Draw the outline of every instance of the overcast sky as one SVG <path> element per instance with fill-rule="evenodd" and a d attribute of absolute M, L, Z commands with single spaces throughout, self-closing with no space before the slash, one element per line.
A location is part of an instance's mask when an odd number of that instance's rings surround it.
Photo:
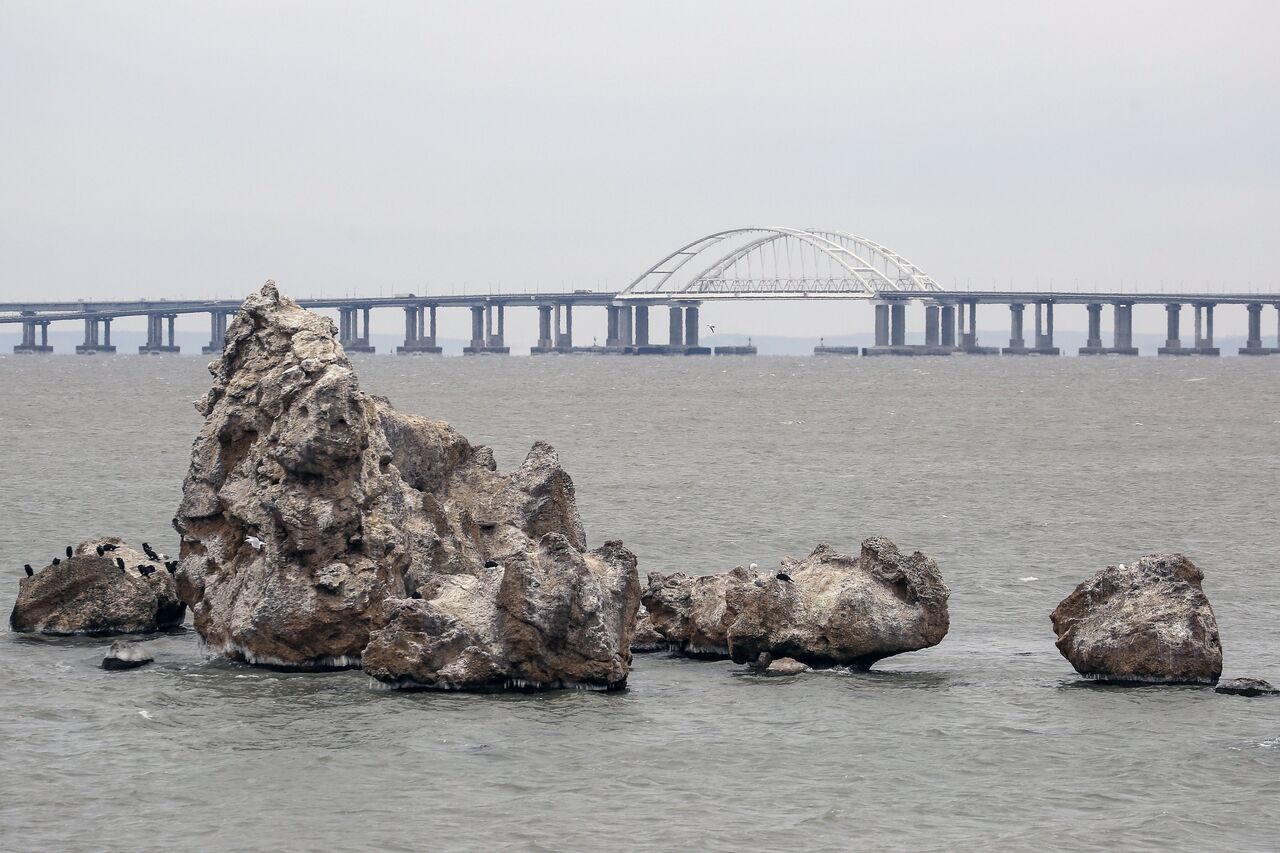
<path fill-rule="evenodd" d="M 945 285 L 1081 285 L 1280 290 L 1280 72 L 1278 3 L 693 3 L 77 3 L 0 1 L 0 298 L 239 296 L 271 276 L 295 296 L 494 289 L 619 288 L 667 251 L 704 233 L 749 224 L 817 226 L 865 234 L 900 251 Z M 739 321 L 762 332 L 774 330 L 759 311 Z"/>

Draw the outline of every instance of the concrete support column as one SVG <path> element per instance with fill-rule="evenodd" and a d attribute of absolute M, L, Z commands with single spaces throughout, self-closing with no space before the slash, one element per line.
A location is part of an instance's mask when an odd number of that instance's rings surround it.
<path fill-rule="evenodd" d="M 486 305 L 486 320 L 487 328 L 486 345 L 490 347 L 503 347 L 505 334 L 505 306 L 500 303 Z"/>
<path fill-rule="evenodd" d="M 485 341 L 485 306 L 481 305 L 471 306 L 471 335 L 470 346 L 475 349 L 483 348 Z"/>
<path fill-rule="evenodd" d="M 175 347 L 175 327 L 176 315 L 168 315 L 167 334 L 168 345 L 171 349 Z"/>
<path fill-rule="evenodd" d="M 685 310 L 685 321 L 684 325 L 685 329 L 684 340 L 686 346 L 695 347 L 699 345 L 699 320 L 700 310 L 697 304 L 688 306 Z"/>
<path fill-rule="evenodd" d="M 940 319 L 941 329 L 941 346 L 955 348 L 957 339 L 956 334 L 957 328 L 955 314 L 956 316 L 956 306 L 950 305 L 943 305 L 941 308 L 941 315 Z"/>
<path fill-rule="evenodd" d="M 683 345 L 683 319 L 682 308 L 678 305 L 671 305 L 669 308 L 669 345 L 674 347 Z"/>
<path fill-rule="evenodd" d="M 1088 336 L 1086 346 L 1089 349 L 1102 349 L 1101 330 L 1101 319 L 1102 305 L 1099 303 L 1091 303 L 1087 305 L 1088 319 Z"/>
<path fill-rule="evenodd" d="M 405 320 L 405 332 L 404 347 L 407 348 L 413 347 L 418 341 L 419 313 L 419 308 L 412 306 L 404 308 Z"/>
<path fill-rule="evenodd" d="M 1045 306 L 1045 318 L 1046 319 L 1044 348 L 1054 348 L 1054 302 L 1048 302 Z"/>
<path fill-rule="evenodd" d="M 1196 304 L 1193 306 L 1194 328 L 1194 345 L 1197 349 L 1203 346 L 1203 326 L 1202 321 L 1203 309 L 1201 304 Z"/>
<path fill-rule="evenodd" d="M 104 347 L 111 347 L 111 328 L 112 318 L 108 317 L 102 319 L 103 333 L 103 338 L 100 344 Z M 97 328 L 95 322 L 94 339 L 95 344 L 99 343 Z"/>
<path fill-rule="evenodd" d="M 967 349 L 977 348 L 976 319 L 977 300 L 970 300 L 968 314 L 968 331 L 964 338 L 964 343 Z"/>
<path fill-rule="evenodd" d="M 1036 349 L 1044 346 L 1044 332 L 1043 303 L 1038 301 L 1035 304 L 1034 320 L 1035 320 L 1034 340 Z"/>
<path fill-rule="evenodd" d="M 437 306 L 432 304 L 429 308 L 429 324 L 428 345 L 432 346 L 436 346 L 437 332 Z"/>
<path fill-rule="evenodd" d="M 1214 345 L 1214 319 L 1213 319 L 1215 304 L 1209 304 L 1205 306 L 1205 314 L 1206 330 L 1204 346 L 1211 349 Z"/>
<path fill-rule="evenodd" d="M 554 306 L 554 346 L 558 348 L 562 345 L 563 336 L 562 331 L 562 307 L 559 303 Z"/>
<path fill-rule="evenodd" d="M 551 327 L 553 307 L 549 305 L 538 305 L 539 319 L 539 329 L 538 342 L 537 346 L 542 349 L 548 349 L 552 347 Z"/>
<path fill-rule="evenodd" d="M 925 305 L 925 340 L 926 346 L 936 346 L 940 345 L 939 305 Z"/>
<path fill-rule="evenodd" d="M 1009 348 L 1012 349 L 1020 349 L 1024 348 L 1025 343 L 1023 335 L 1023 319 L 1024 305 L 1019 303 L 1010 303 L 1011 330 Z"/>
<path fill-rule="evenodd" d="M 637 305 L 635 308 L 635 344 L 638 346 L 649 346 L 649 305 Z"/>
<path fill-rule="evenodd" d="M 611 347 L 619 346 L 619 320 L 617 306 L 606 306 L 607 321 L 606 346 Z"/>
<path fill-rule="evenodd" d="M 1181 305 L 1178 303 L 1170 303 L 1166 305 L 1167 321 L 1167 331 L 1166 348 L 1181 348 L 1180 335 L 1180 315 Z"/>
<path fill-rule="evenodd" d="M 619 318 L 619 330 L 620 344 L 625 347 L 633 346 L 633 333 L 632 308 L 630 305 L 618 306 Z"/>
<path fill-rule="evenodd" d="M 1249 303 L 1247 307 L 1247 337 L 1246 346 L 1240 349 L 1240 354 L 1259 354 L 1264 351 L 1262 345 L 1261 323 L 1262 303 Z"/>
<path fill-rule="evenodd" d="M 902 303 L 893 303 L 890 307 L 890 344 L 893 346 L 905 346 L 905 313 L 906 305 Z"/>
<path fill-rule="evenodd" d="M 878 347 L 888 346 L 890 334 L 890 313 L 888 304 L 881 303 L 875 305 L 875 345 Z"/>
<path fill-rule="evenodd" d="M 370 315 L 371 311 L 370 307 L 365 307 L 362 309 L 363 315 L 363 333 L 361 336 L 361 340 L 363 344 L 368 345 L 371 337 L 370 322 Z"/>
<path fill-rule="evenodd" d="M 564 346 L 572 348 L 573 344 L 573 304 L 568 302 L 565 306 L 565 323 Z"/>
<path fill-rule="evenodd" d="M 1114 307 L 1115 319 L 1114 341 L 1115 349 L 1120 350 L 1132 350 L 1132 303 L 1116 303 Z"/>

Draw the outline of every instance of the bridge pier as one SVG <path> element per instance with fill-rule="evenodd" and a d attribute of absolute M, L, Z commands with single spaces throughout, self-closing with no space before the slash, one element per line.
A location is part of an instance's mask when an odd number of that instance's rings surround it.
<path fill-rule="evenodd" d="M 629 352 L 633 346 L 633 318 L 632 307 L 628 305 L 617 306 L 618 319 L 619 345 Z"/>
<path fill-rule="evenodd" d="M 1165 345 L 1158 348 L 1157 355 L 1189 355 L 1197 353 L 1199 347 L 1183 347 L 1180 337 L 1180 312 L 1182 307 L 1181 303 L 1167 303 L 1165 306 L 1167 318 L 1167 334 Z M 1197 309 L 1196 324 L 1197 339 L 1199 336 L 1199 318 Z"/>
<path fill-rule="evenodd" d="M 463 351 L 464 355 L 506 355 L 511 351 L 503 343 L 505 331 L 505 312 L 503 303 L 485 302 L 484 304 L 471 306 L 472 324 L 470 345 L 465 347 Z M 495 329 L 495 313 L 497 322 Z"/>
<path fill-rule="evenodd" d="M 138 354 L 151 354 L 176 353 L 181 350 L 174 342 L 175 332 L 174 327 L 176 315 L 149 314 L 147 318 L 147 340 L 145 344 L 139 346 Z M 166 319 L 168 328 L 168 345 L 164 341 L 164 329 Z"/>
<path fill-rule="evenodd" d="M 634 343 L 637 348 L 649 346 L 649 306 L 645 305 L 635 305 L 635 336 Z"/>
<path fill-rule="evenodd" d="M 99 318 L 94 316 L 85 318 L 85 338 L 83 343 L 76 346 L 76 354 L 116 353 L 116 347 L 111 344 L 110 331 L 112 318 L 108 317 Z M 102 336 L 99 338 L 99 321 L 102 325 Z"/>
<path fill-rule="evenodd" d="M 210 312 L 210 340 L 208 344 L 202 347 L 202 355 L 219 354 L 223 351 L 225 344 L 228 319 L 234 316 L 236 312 L 230 312 L 220 309 Z"/>
<path fill-rule="evenodd" d="M 962 332 L 960 346 L 960 350 L 966 354 L 973 355 L 997 355 L 1001 352 L 999 347 L 979 346 L 977 333 L 976 314 L 978 303 L 977 299 L 970 299 L 960 303 L 959 320 Z M 967 331 L 963 331 L 965 327 L 966 303 L 968 307 L 967 314 Z"/>
<path fill-rule="evenodd" d="M 1016 303 L 1010 304 L 1011 318 L 1011 337 L 1009 347 L 1003 350 L 1003 354 L 1030 355 L 1057 355 L 1061 352 L 1053 343 L 1053 303 L 1039 300 L 1034 303 L 1034 325 L 1033 346 L 1027 347 L 1025 343 L 1024 330 L 1024 315 L 1025 305 Z"/>
<path fill-rule="evenodd" d="M 956 306 L 949 304 L 943 304 L 940 310 L 940 345 L 954 351 L 957 347 L 957 337 Z"/>
<path fill-rule="evenodd" d="M 1089 344 L 1078 351 L 1080 355 L 1112 354 L 1137 356 L 1140 352 L 1132 344 L 1132 311 L 1133 303 L 1125 302 L 1114 302 L 1113 307 L 1114 322 L 1113 337 L 1113 346 L 1109 348 L 1100 346 L 1101 342 L 1100 322 L 1101 304 L 1093 303 L 1089 304 L 1090 320 Z M 1095 342 L 1100 345 L 1094 347 Z"/>
<path fill-rule="evenodd" d="M 436 345 L 436 305 L 405 306 L 405 341 L 403 346 L 396 348 L 396 353 L 400 355 L 437 354 L 442 353 L 442 348 Z M 426 326 L 428 307 L 430 320 L 429 332 Z"/>
<path fill-rule="evenodd" d="M 35 319 L 24 319 L 21 326 L 22 330 L 22 342 L 14 346 L 13 352 L 17 354 L 29 353 L 34 354 L 47 354 L 52 353 L 53 349 L 48 343 L 48 326 L 50 321 L 43 321 Z M 36 326 L 40 327 L 40 343 L 36 343 Z"/>
<path fill-rule="evenodd" d="M 370 306 L 349 306 L 339 308 L 339 342 L 348 353 L 374 353 L 375 349 L 369 341 Z M 363 335 L 360 328 L 361 314 L 363 318 Z"/>
<path fill-rule="evenodd" d="M 1280 346 L 1275 347 L 1267 347 L 1263 345 L 1261 327 L 1261 319 L 1263 304 L 1259 302 L 1252 302 L 1247 305 L 1248 316 L 1246 345 L 1238 350 L 1240 355 L 1264 355 L 1280 353 Z M 1277 343 L 1280 345 L 1280 328 L 1278 328 L 1277 337 Z M 1280 304 L 1276 309 L 1280 312 Z"/>

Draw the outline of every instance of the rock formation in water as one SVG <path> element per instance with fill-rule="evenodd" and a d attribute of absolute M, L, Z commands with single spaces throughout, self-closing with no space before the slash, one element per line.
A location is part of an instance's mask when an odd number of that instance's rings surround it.
<path fill-rule="evenodd" d="M 196 628 L 212 650 L 244 661 L 303 669 L 362 665 L 371 676 L 395 686 L 459 689 L 577 686 L 611 689 L 625 685 L 630 659 L 629 645 L 640 593 L 635 557 L 617 542 L 588 552 L 570 478 L 551 447 L 539 441 L 516 471 L 501 475 L 488 448 L 473 445 L 446 424 L 396 412 L 386 400 L 362 393 L 330 320 L 304 310 L 270 284 L 248 299 L 229 329 L 222 358 L 211 366 L 214 385 L 198 407 L 207 420 L 197 438 L 175 526 L 182 535 L 181 595 L 192 607 Z"/>
<path fill-rule="evenodd" d="M 1270 696 L 1280 695 L 1280 690 L 1275 687 L 1265 680 L 1247 677 L 1220 681 L 1215 688 L 1215 692 L 1230 695 L 1237 695 L 1247 697 Z"/>
<path fill-rule="evenodd" d="M 789 657 L 812 666 L 847 665 L 864 669 L 884 657 L 937 645 L 950 627 L 947 605 L 949 593 L 935 562 L 918 552 L 903 556 L 889 539 L 877 537 L 864 540 L 859 558 L 844 556 L 822 543 L 804 560 L 785 559 L 779 571 L 762 573 L 738 567 L 727 573 L 702 577 L 652 572 L 642 599 L 656 629 L 674 651 L 692 657 L 715 659 L 731 658 L 740 663 L 754 661 L 764 652 L 773 657 Z"/>
<path fill-rule="evenodd" d="M 637 616 L 636 624 L 631 643 L 631 652 L 636 653 L 652 653 L 668 649 L 668 643 L 665 637 L 657 631 L 649 614 L 642 606 Z"/>
<path fill-rule="evenodd" d="M 21 580 L 18 594 L 10 618 L 11 629 L 17 632 L 56 635 L 107 635 L 151 632 L 182 624 L 186 607 L 179 598 L 173 576 L 164 566 L 130 547 L 118 537 L 104 537 L 83 542 L 73 550 L 73 556 L 64 558 Z M 103 545 L 111 546 L 100 555 L 97 548 Z M 151 566 L 155 571 L 139 570 L 139 566 Z M 121 569 L 117 560 L 123 561 L 125 568 Z"/>
<path fill-rule="evenodd" d="M 1079 585 L 1051 614 L 1058 649 L 1079 673 L 1087 678 L 1115 682 L 1215 683 L 1222 672 L 1222 651 L 1215 617 L 1202 587 L 1203 575 L 1194 563 L 1181 554 L 1144 555 L 1131 565 L 1109 566 Z"/>
<path fill-rule="evenodd" d="M 101 665 L 103 669 L 110 671 L 119 671 L 137 668 L 153 662 L 154 658 L 149 654 L 141 644 L 116 640 L 111 646 Z"/>

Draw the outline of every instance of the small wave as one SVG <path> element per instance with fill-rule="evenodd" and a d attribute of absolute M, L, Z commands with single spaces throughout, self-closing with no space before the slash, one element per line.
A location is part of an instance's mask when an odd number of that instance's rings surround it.
<path fill-rule="evenodd" d="M 150 712 L 144 709 L 138 710 L 138 714 L 147 720 L 153 720 L 153 718 L 150 713 Z"/>
<path fill-rule="evenodd" d="M 1039 580 L 1039 578 L 1034 576 L 1025 576 L 1018 579 L 1022 582 L 1034 582 Z"/>

